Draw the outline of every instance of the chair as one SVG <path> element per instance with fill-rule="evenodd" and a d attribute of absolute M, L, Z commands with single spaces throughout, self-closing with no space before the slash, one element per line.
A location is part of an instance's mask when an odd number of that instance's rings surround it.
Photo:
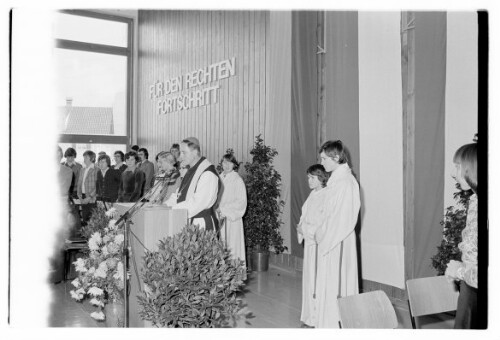
<path fill-rule="evenodd" d="M 459 293 L 454 282 L 449 282 L 445 276 L 436 276 L 432 277 L 422 278 L 407 280 L 406 284 L 407 288 L 410 313 L 413 329 L 417 328 L 416 322 L 415 318 L 428 315 L 449 312 L 456 311 Z"/>
<path fill-rule="evenodd" d="M 83 252 L 88 249 L 87 243 L 77 240 L 79 241 L 73 242 L 65 243 L 63 250 L 64 251 L 63 274 L 63 280 L 66 281 L 69 279 L 69 275 L 71 272 L 71 264 L 76 258 L 78 254 Z M 72 280 L 75 277 L 71 277 Z"/>
<path fill-rule="evenodd" d="M 394 308 L 386 294 L 382 290 L 374 291 L 340 298 L 337 300 L 340 314 L 340 324 L 341 328 L 387 328 L 392 329 L 397 328 L 398 322 Z"/>

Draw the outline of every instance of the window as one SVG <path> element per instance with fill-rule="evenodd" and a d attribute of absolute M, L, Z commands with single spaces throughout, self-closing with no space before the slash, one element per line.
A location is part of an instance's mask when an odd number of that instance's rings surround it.
<path fill-rule="evenodd" d="M 65 150 L 69 145 L 77 149 L 83 148 L 95 151 L 105 151 L 109 154 L 117 150 L 125 151 L 130 135 L 132 60 L 132 19 L 82 10 L 58 11 L 54 24 L 54 36 L 56 40 L 54 55 L 57 89 L 58 116 L 60 137 L 60 146 Z M 78 152 L 79 156 L 84 152 Z"/>

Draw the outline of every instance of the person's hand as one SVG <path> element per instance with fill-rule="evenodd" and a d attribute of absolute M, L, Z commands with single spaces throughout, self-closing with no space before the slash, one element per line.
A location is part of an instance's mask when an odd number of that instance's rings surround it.
<path fill-rule="evenodd" d="M 462 267 L 462 263 L 458 261 L 454 260 L 451 260 L 448 264 L 445 272 L 445 276 L 447 277 L 449 281 L 458 280 L 460 280 L 460 278 L 458 274 L 458 270 Z"/>

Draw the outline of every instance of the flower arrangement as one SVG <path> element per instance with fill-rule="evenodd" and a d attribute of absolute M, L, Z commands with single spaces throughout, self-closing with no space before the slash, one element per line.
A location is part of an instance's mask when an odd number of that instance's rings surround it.
<path fill-rule="evenodd" d="M 89 252 L 84 258 L 80 258 L 74 262 L 75 268 L 79 276 L 71 282 L 75 289 L 70 291 L 71 297 L 77 301 L 81 301 L 90 297 L 89 303 L 98 309 L 89 315 L 96 320 L 100 321 L 105 320 L 104 307 L 108 302 L 120 300 L 124 288 L 123 275 L 124 268 L 122 260 L 124 236 L 123 229 L 119 228 L 115 224 L 118 213 L 113 207 L 105 213 L 109 220 L 106 226 L 101 226 L 101 231 L 97 230 L 90 237 L 88 241 Z"/>
<path fill-rule="evenodd" d="M 90 239 L 93 234 L 98 231 L 102 231 L 109 223 L 111 219 L 111 215 L 106 211 L 105 207 L 101 204 L 97 204 L 92 213 L 87 225 L 82 227 L 80 231 L 81 236 L 85 238 L 86 240 Z"/>
<path fill-rule="evenodd" d="M 251 313 L 244 314 L 243 310 L 244 306 L 241 300 L 236 298 L 236 292 L 240 290 L 243 285 L 245 270 L 242 261 L 231 258 L 230 252 L 226 250 L 224 242 L 218 239 L 215 232 L 202 229 L 194 225 L 188 225 L 177 234 L 160 241 L 158 250 L 145 253 L 142 275 L 144 282 L 144 291 L 137 297 L 141 307 L 140 316 L 157 327 L 228 327 L 233 320 L 233 326 L 240 317 L 251 318 Z"/>

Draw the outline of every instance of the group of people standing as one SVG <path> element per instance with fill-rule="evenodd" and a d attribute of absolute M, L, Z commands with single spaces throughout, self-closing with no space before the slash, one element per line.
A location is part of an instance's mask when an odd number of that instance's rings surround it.
<path fill-rule="evenodd" d="M 68 148 L 64 154 L 66 161 L 60 164 L 72 171 L 62 170 L 68 178 L 69 183 L 64 184 L 60 191 L 80 203 L 82 210 L 82 220 L 85 224 L 90 217 L 92 211 L 95 207 L 97 202 L 108 204 L 116 202 L 136 202 L 153 186 L 158 177 L 162 178 L 173 173 L 179 153 L 179 144 L 174 144 L 169 152 L 162 152 L 157 157 L 157 172 L 153 163 L 149 159 L 148 149 L 133 146 L 131 150 L 125 154 L 121 151 L 116 151 L 113 156 L 115 164 L 111 165 L 111 158 L 101 151 L 98 156 L 91 150 L 85 151 L 83 155 L 83 166 L 75 160 L 77 154 L 74 148 Z M 58 154 L 62 159 L 62 151 L 59 147 Z"/>
<path fill-rule="evenodd" d="M 320 328 L 338 328 L 339 318 L 337 304 L 337 298 L 358 293 L 358 274 L 355 227 L 357 222 L 360 208 L 359 186 L 348 164 L 346 151 L 341 141 L 328 141 L 321 146 L 320 150 L 321 164 L 312 165 L 307 169 L 308 183 L 312 191 L 302 207 L 302 214 L 297 228 L 299 244 L 304 242 L 304 254 L 301 320 L 306 326 Z"/>
<path fill-rule="evenodd" d="M 163 204 L 175 209 L 187 209 L 189 222 L 198 225 L 202 228 L 219 232 L 220 239 L 225 241 L 233 256 L 245 262 L 245 250 L 242 218 L 247 206 L 245 184 L 237 172 L 239 164 L 232 153 L 224 155 L 222 161 L 223 172 L 219 174 L 214 165 L 201 155 L 201 148 L 197 137 L 185 138 L 180 144 L 173 144 L 170 151 L 162 151 L 156 156 L 157 172 L 153 163 L 148 160 L 149 156 L 147 149 L 134 146 L 125 154 L 119 150 L 114 153 L 115 164 L 111 165 L 110 157 L 103 153 L 98 156 L 97 166 L 95 166 L 96 154 L 90 150 L 83 152 L 84 167 L 75 161 L 76 151 L 69 147 L 64 154 L 66 161 L 60 164 L 59 177 L 61 192 L 71 199 L 77 199 L 82 211 L 82 222 L 86 223 L 90 218 L 92 212 L 98 202 L 102 202 L 105 206 L 117 202 L 135 202 L 142 198 L 153 204 Z M 62 157 L 62 151 L 59 146 L 59 161 Z"/>
<path fill-rule="evenodd" d="M 308 184 L 312 190 L 302 208 L 302 214 L 297 229 L 299 243 L 304 242 L 304 254 L 301 321 L 307 327 L 338 328 L 340 319 L 337 303 L 338 298 L 358 293 L 359 288 L 355 229 L 360 208 L 359 185 L 348 166 L 345 148 L 341 141 L 328 141 L 321 146 L 320 151 L 321 164 L 312 165 L 307 170 Z M 462 190 L 472 190 L 473 194 L 470 198 L 467 213 L 467 223 L 462 232 L 462 241 L 458 247 L 462 254 L 462 261 L 451 260 L 445 274 L 449 279 L 460 282 L 460 291 L 454 328 L 477 328 L 477 245 L 478 239 L 477 216 L 477 143 L 463 145 L 454 155 L 455 170 L 452 175 L 459 184 Z"/>
<path fill-rule="evenodd" d="M 225 241 L 233 256 L 245 262 L 245 245 L 242 219 L 247 207 L 247 201 L 245 184 L 238 173 L 239 164 L 232 153 L 224 155 L 222 161 L 223 172 L 219 174 L 214 165 L 201 155 L 200 143 L 196 137 L 188 137 L 179 144 L 174 144 L 170 151 L 160 152 L 156 158 L 158 170 L 155 175 L 153 163 L 149 162 L 147 148 L 138 148 L 125 154 L 120 151 L 114 153 L 115 165 L 111 167 L 109 155 L 101 155 L 98 159 L 99 170 L 94 166 L 96 155 L 91 150 L 84 153 L 84 167 L 74 161 L 77 153 L 70 147 L 65 151 L 66 162 L 62 163 L 59 173 L 60 182 L 70 197 L 81 199 L 83 219 L 88 218 L 97 200 L 108 202 L 135 202 L 151 189 L 147 198 L 152 204 L 164 204 L 174 209 L 187 209 L 189 222 L 209 230 L 220 231 L 219 238 Z M 308 184 L 312 191 L 302 207 L 302 213 L 297 229 L 299 243 L 304 242 L 304 255 L 301 320 L 306 326 L 322 328 L 335 328 L 339 326 L 338 298 L 359 293 L 357 248 L 355 230 L 360 210 L 360 196 L 359 185 L 348 164 L 347 152 L 342 142 L 338 140 L 325 142 L 318 151 L 322 164 L 314 164 L 307 169 Z M 466 226 L 462 233 L 462 241 L 459 246 L 463 261 L 451 261 L 445 274 L 451 280 L 460 281 L 461 287 L 455 326 L 459 328 L 474 328 L 477 321 L 477 143 L 465 145 L 457 150 L 454 159 L 456 170 L 453 176 L 463 189 L 475 192 L 470 199 Z M 59 147 L 59 152 L 62 159 L 62 151 Z"/>

